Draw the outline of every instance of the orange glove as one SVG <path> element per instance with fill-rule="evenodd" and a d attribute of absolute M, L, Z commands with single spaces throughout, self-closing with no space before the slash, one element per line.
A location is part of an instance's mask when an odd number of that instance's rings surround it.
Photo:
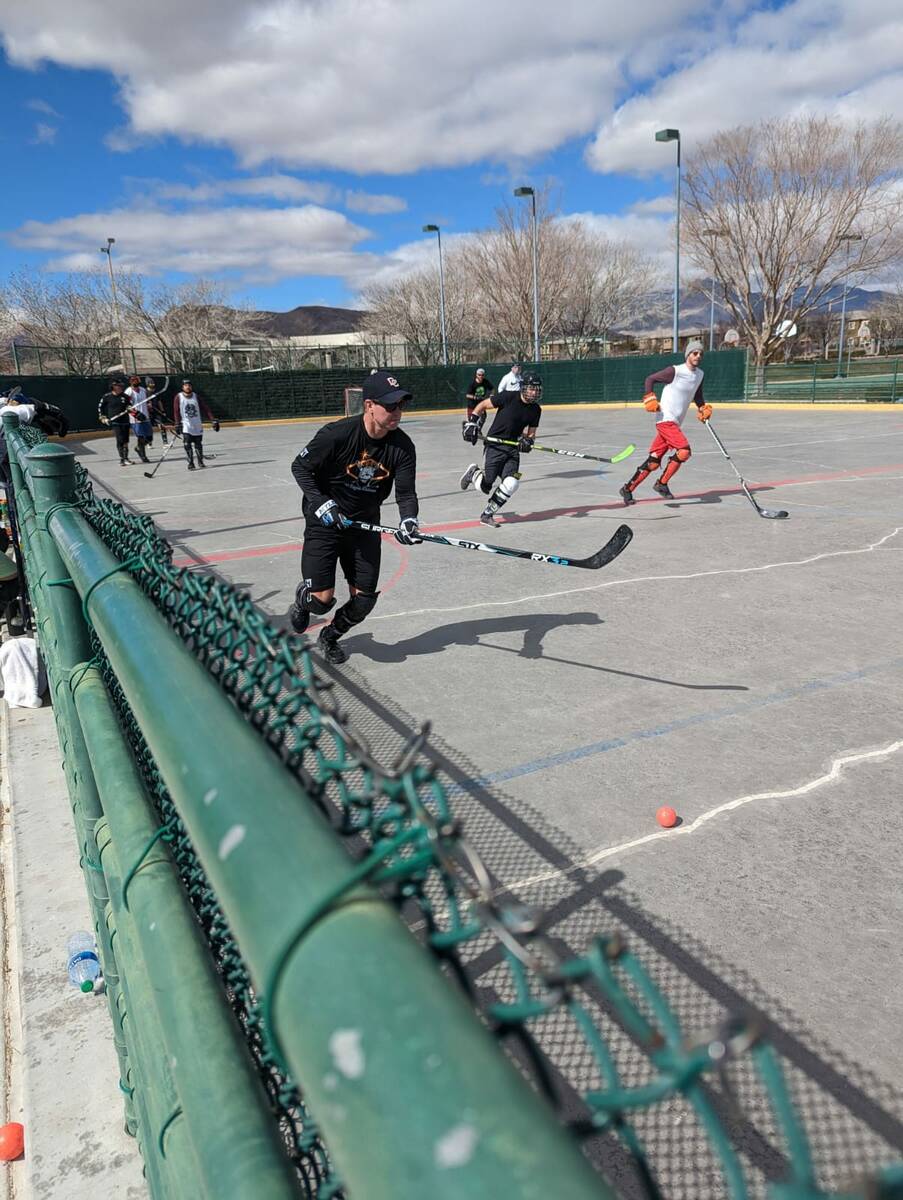
<path fill-rule="evenodd" d="M 712 416 L 712 405 L 705 403 L 697 408 L 697 417 L 700 421 L 705 422 Z"/>
<path fill-rule="evenodd" d="M 647 412 L 653 413 L 659 411 L 660 407 L 659 401 L 654 392 L 649 392 L 643 398 L 643 404 Z"/>

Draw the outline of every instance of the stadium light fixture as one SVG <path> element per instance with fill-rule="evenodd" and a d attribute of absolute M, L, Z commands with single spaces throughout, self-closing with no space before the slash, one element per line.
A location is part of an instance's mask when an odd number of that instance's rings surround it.
<path fill-rule="evenodd" d="M 440 290 L 440 318 L 443 365 L 448 366 L 445 309 L 444 284 L 444 274 L 441 241 L 441 231 L 439 226 L 435 224 L 427 224 L 422 227 L 422 231 L 426 233 L 436 233 L 438 245 Z"/>
<path fill-rule="evenodd" d="M 534 329 L 534 362 L 539 365 L 540 359 L 539 322 L 539 296 L 537 222 L 535 190 L 531 187 L 524 186 L 514 189 L 514 196 L 520 198 L 530 197 L 532 214 L 532 248 L 533 270 L 533 307 Z"/>
<path fill-rule="evenodd" d="M 679 247 L 680 231 L 681 142 L 679 129 L 666 128 L 655 132 L 655 141 L 660 142 L 668 142 L 675 141 L 677 145 L 676 178 L 676 218 L 675 241 L 675 274 L 673 324 L 673 352 L 678 354 L 679 344 L 679 275 L 680 253 Z"/>

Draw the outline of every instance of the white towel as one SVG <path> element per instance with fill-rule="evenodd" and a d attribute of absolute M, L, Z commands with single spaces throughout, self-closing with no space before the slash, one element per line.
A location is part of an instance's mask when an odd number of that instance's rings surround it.
<path fill-rule="evenodd" d="M 46 689 L 46 678 L 42 662 L 39 657 L 35 640 L 31 638 L 18 637 L 7 640 L 0 648 L 0 673 L 2 677 L 5 698 L 10 707 L 38 708 L 42 706 L 42 694 Z"/>

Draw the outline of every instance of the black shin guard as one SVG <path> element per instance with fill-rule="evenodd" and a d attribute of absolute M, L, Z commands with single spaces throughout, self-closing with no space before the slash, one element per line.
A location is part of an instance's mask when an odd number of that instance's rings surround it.
<path fill-rule="evenodd" d="M 303 580 L 296 590 L 295 600 L 289 611 L 289 620 L 294 632 L 302 634 L 306 631 L 312 616 L 322 616 L 329 612 L 336 602 L 334 597 L 328 601 L 322 601 L 312 594 L 308 582 Z"/>
<path fill-rule="evenodd" d="M 346 633 L 354 626 L 362 622 L 373 609 L 380 593 L 367 593 L 359 592 L 354 595 L 341 607 L 337 610 L 330 627 L 334 637 L 339 637 Z"/>
<path fill-rule="evenodd" d="M 661 464 L 661 459 L 651 455 L 640 465 L 626 485 L 631 491 L 652 473 L 658 470 Z"/>

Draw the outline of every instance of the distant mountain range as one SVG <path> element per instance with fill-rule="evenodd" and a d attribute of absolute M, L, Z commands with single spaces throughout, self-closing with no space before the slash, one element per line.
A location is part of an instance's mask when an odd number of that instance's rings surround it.
<path fill-rule="evenodd" d="M 259 311 L 252 314 L 256 327 L 267 336 L 276 337 L 310 336 L 336 334 L 360 330 L 367 315 L 365 311 L 343 308 L 312 305 L 302 305 L 286 312 Z"/>
<path fill-rule="evenodd" d="M 634 334 L 670 329 L 673 309 L 673 292 L 661 290 L 650 293 L 643 311 L 632 321 L 624 326 L 620 332 Z M 684 289 L 681 293 L 679 303 L 680 325 L 682 330 L 704 330 L 708 328 L 710 319 L 710 300 L 696 290 Z M 886 298 L 889 294 L 880 290 L 869 290 L 852 287 L 847 291 L 847 312 L 869 310 Z M 819 307 L 820 311 L 830 310 L 838 311 L 842 303 L 843 289 L 839 287 L 829 290 Z M 734 319 L 727 308 L 720 305 L 716 296 L 714 315 L 715 324 L 730 324 Z"/>
<path fill-rule="evenodd" d="M 363 329 L 367 311 L 347 308 L 311 305 L 301 305 L 286 312 L 260 311 L 251 314 L 257 329 L 267 337 L 315 336 L 347 333 Z M 643 311 L 620 331 L 626 333 L 646 333 L 670 328 L 673 292 L 661 290 L 649 294 Z M 696 290 L 683 289 L 680 299 L 680 324 L 682 329 L 703 330 L 708 328 L 710 316 L 710 301 Z M 850 312 L 869 310 L 886 297 L 887 292 L 855 288 L 848 289 L 847 308 Z M 829 292 L 820 308 L 836 310 L 842 302 L 842 288 L 835 288 Z M 715 323 L 730 323 L 732 319 L 728 310 L 715 299 Z"/>

